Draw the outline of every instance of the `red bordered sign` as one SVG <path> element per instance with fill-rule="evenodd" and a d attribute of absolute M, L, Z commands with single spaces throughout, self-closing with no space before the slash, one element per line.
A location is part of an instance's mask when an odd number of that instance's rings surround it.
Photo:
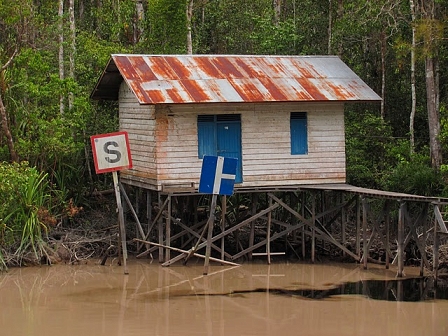
<path fill-rule="evenodd" d="M 132 160 L 131 156 L 128 136 L 127 132 L 114 132 L 116 133 L 111 133 L 91 136 L 91 142 L 94 159 L 96 174 L 116 171 L 124 169 L 128 169 L 132 168 Z"/>

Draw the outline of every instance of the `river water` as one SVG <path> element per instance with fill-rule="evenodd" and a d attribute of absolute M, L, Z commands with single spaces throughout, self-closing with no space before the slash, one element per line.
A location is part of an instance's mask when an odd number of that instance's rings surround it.
<path fill-rule="evenodd" d="M 395 280 L 396 269 L 387 270 L 371 264 L 366 271 L 356 264 L 314 264 L 281 262 L 269 265 L 262 261 L 235 267 L 212 264 L 208 276 L 203 276 L 203 261 L 192 261 L 186 266 L 181 264 L 163 268 L 156 262 L 132 260 L 128 262 L 129 275 L 123 275 L 123 268 L 115 264 L 101 266 L 96 264 L 68 266 L 60 265 L 12 269 L 0 275 L 0 336 L 21 336 L 62 335 L 66 336 L 133 335 L 258 335 L 335 335 L 389 335 L 400 336 L 425 335 L 448 336 L 448 303 L 445 290 L 434 291 L 428 281 L 412 280 L 418 273 L 418 269 L 405 269 L 406 277 L 412 279 L 401 282 Z"/>

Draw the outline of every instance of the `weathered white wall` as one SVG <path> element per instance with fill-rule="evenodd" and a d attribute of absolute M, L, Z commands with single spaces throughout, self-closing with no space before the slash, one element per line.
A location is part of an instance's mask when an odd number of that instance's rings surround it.
<path fill-rule="evenodd" d="M 149 187 L 156 184 L 157 176 L 155 154 L 155 123 L 154 114 L 155 108 L 151 105 L 140 105 L 135 96 L 124 82 L 120 85 L 119 98 L 119 125 L 120 131 L 127 131 L 128 133 L 133 165 L 133 169 L 121 171 L 120 176 L 125 182 L 130 180 L 140 183 L 145 186 Z"/>
<path fill-rule="evenodd" d="M 185 185 L 192 182 L 198 185 L 202 162 L 198 157 L 197 122 L 197 114 L 241 114 L 243 170 L 243 183 L 237 186 L 248 187 L 283 186 L 323 183 L 345 183 L 345 143 L 343 103 L 281 103 L 259 104 L 196 104 L 145 106 L 140 106 L 128 89 L 121 89 L 120 94 L 120 130 L 128 130 L 134 166 L 132 172 L 123 172 L 122 176 L 143 182 L 145 178 L 150 180 L 145 184 L 156 185 L 159 191 L 162 184 L 171 185 Z M 290 155 L 290 112 L 308 112 L 308 155 Z"/>

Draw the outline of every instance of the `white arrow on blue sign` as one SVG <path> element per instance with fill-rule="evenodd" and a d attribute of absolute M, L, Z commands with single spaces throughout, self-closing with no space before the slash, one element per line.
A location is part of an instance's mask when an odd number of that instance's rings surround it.
<path fill-rule="evenodd" d="M 216 156 L 204 156 L 199 186 L 199 192 L 203 193 L 219 195 L 232 195 L 236 176 L 237 162 L 237 158 L 232 158 Z"/>

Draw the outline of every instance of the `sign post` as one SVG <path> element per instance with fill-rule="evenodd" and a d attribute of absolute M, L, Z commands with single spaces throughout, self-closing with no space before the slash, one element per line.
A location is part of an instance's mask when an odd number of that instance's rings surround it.
<path fill-rule="evenodd" d="M 208 221 L 204 229 L 208 226 L 207 242 L 206 249 L 203 274 L 206 275 L 208 274 L 210 255 L 211 255 L 211 243 L 215 216 L 215 212 L 217 200 L 217 195 L 232 195 L 236 176 L 237 162 L 237 158 L 226 158 L 218 156 L 204 156 L 199 187 L 199 192 L 212 194 L 212 198 L 210 208 L 210 213 Z M 201 236 L 198 242 L 199 243 L 202 238 Z M 197 248 L 197 244 L 193 251 Z"/>
<path fill-rule="evenodd" d="M 126 232 L 124 222 L 124 215 L 121 200 L 120 190 L 117 171 L 124 169 L 128 169 L 132 168 L 132 160 L 131 156 L 128 136 L 127 132 L 117 132 L 92 136 L 91 137 L 91 142 L 94 159 L 96 173 L 99 174 L 101 173 L 112 172 L 113 180 L 118 212 L 119 226 L 119 231 L 121 240 L 122 254 L 123 258 L 124 274 L 128 274 L 127 261 Z"/>

